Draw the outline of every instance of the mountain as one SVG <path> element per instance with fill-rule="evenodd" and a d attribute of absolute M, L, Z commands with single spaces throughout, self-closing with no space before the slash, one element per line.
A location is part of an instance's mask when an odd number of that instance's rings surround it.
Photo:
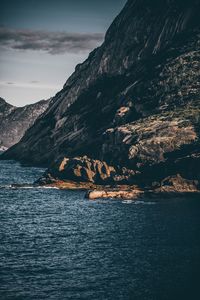
<path fill-rule="evenodd" d="M 75 71 L 67 81 L 63 88 L 54 98 L 51 105 L 42 116 L 26 133 L 20 142 L 5 153 L 4 158 L 13 158 L 30 164 L 50 166 L 49 174 L 56 177 L 69 178 L 67 170 L 70 165 L 75 171 L 72 177 L 79 181 L 90 180 L 88 175 L 95 174 L 93 182 L 98 182 L 99 172 L 113 177 L 113 172 L 108 171 L 107 166 L 115 168 L 114 177 L 130 180 L 146 186 L 173 185 L 198 187 L 200 176 L 199 160 L 200 156 L 199 138 L 200 102 L 200 0 L 130 0 L 111 25 L 106 34 L 104 44 L 92 52 L 84 63 L 77 66 Z"/>
<path fill-rule="evenodd" d="M 23 106 L 25 107 L 17 107 L 13 106 L 5 101 L 4 99 L 0 98 L 0 148 L 3 149 L 8 148 L 17 143 L 22 137 L 28 128 L 33 125 L 35 121 L 47 108 L 49 104 L 49 100 L 45 101 L 45 100 L 40 101 L 34 104 Z"/>

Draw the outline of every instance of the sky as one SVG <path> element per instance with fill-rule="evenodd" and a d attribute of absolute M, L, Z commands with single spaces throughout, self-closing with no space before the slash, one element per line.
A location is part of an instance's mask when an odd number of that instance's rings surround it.
<path fill-rule="evenodd" d="M 73 72 L 77 64 L 83 62 L 91 51 L 102 43 L 107 29 L 115 17 L 121 11 L 127 0 L 0 0 L 0 96 L 10 103 L 16 106 L 21 106 L 36 102 L 42 99 L 47 99 L 55 95 L 63 86 L 67 79 Z"/>

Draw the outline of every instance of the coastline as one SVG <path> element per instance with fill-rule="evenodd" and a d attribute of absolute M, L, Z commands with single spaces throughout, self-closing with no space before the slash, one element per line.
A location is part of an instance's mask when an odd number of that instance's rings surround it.
<path fill-rule="evenodd" d="M 0 154 L 1 154 L 7 150 L 8 150 L 8 148 L 4 146 L 0 146 Z"/>
<path fill-rule="evenodd" d="M 142 198 L 144 199 L 150 197 L 164 197 L 168 198 L 176 196 L 182 196 L 186 197 L 200 194 L 200 190 L 196 189 L 192 189 L 182 187 L 181 189 L 170 187 L 163 187 L 155 189 L 142 189 L 135 185 L 119 185 L 115 186 L 103 185 L 96 185 L 92 183 L 86 182 L 82 182 L 64 181 L 58 180 L 48 184 L 41 185 L 39 186 L 56 188 L 62 190 L 78 190 L 85 191 L 85 197 L 90 200 L 103 199 L 113 199 L 132 200 L 136 200 Z"/>

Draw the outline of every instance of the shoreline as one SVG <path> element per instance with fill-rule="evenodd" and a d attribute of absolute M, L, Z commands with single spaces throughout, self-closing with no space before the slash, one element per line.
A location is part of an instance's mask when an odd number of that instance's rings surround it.
<path fill-rule="evenodd" d="M 56 188 L 62 190 L 86 191 L 85 197 L 90 200 L 103 199 L 113 199 L 132 200 L 136 200 L 141 198 L 152 197 L 160 197 L 160 196 L 168 198 L 176 196 L 191 196 L 200 194 L 200 190 L 192 189 L 187 189 L 183 187 L 182 189 L 177 189 L 170 187 L 168 189 L 164 188 L 154 189 L 156 190 L 150 189 L 142 189 L 135 185 L 119 185 L 115 186 L 103 185 L 96 185 L 92 183 L 84 182 L 79 182 L 81 183 L 70 181 L 57 181 L 47 184 L 41 185 L 39 186 Z"/>

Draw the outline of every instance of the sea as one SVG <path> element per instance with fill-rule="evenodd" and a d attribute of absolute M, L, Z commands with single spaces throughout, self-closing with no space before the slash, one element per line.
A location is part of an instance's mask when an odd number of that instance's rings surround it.
<path fill-rule="evenodd" d="M 145 300 L 200 299 L 200 200 L 198 196 L 166 198 L 151 198 L 132 201 L 128 200 L 100 199 L 92 202 L 85 198 L 85 192 L 33 187 L 33 182 L 41 176 L 45 170 L 41 168 L 23 167 L 16 161 L 0 161 L 0 300 L 33 300 L 37 299 L 60 300 L 70 299 L 99 300 Z"/>

